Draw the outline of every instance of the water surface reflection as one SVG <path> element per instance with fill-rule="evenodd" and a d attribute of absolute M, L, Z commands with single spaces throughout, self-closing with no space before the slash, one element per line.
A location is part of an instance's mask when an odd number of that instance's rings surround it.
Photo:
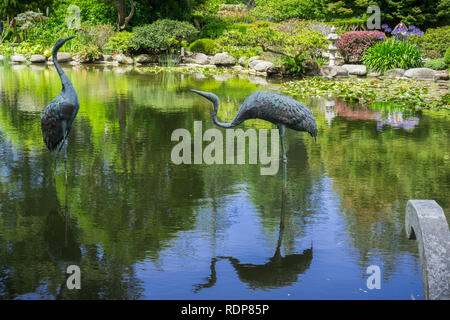
<path fill-rule="evenodd" d="M 404 208 L 409 198 L 434 198 L 448 213 L 449 170 L 448 117 L 437 114 L 413 114 L 418 122 L 404 131 L 386 125 L 379 131 L 377 117 L 355 119 L 337 112 L 329 122 L 322 101 L 308 102 L 319 124 L 318 145 L 301 133 L 290 130 L 286 135 L 287 158 L 285 199 L 280 192 L 284 185 L 282 171 L 274 176 L 260 176 L 259 165 L 176 165 L 170 160 L 172 131 L 183 127 L 192 133 L 194 121 L 203 121 L 203 131 L 213 127 L 210 104 L 187 91 L 192 88 L 216 93 L 223 101 L 218 118 L 229 122 L 247 95 L 258 90 L 272 90 L 277 87 L 270 83 L 254 83 L 245 78 L 233 77 L 218 79 L 170 73 L 144 74 L 132 70 L 119 73 L 93 67 L 66 71 L 77 90 L 80 101 L 80 111 L 69 138 L 68 180 L 67 197 L 64 182 L 64 164 L 59 164 L 53 181 L 53 159 L 43 144 L 40 129 L 40 115 L 44 107 L 61 90 L 55 70 L 13 69 L 4 66 L 0 71 L 0 297 L 4 299 L 25 298 L 102 299 L 221 299 L 398 298 L 423 297 L 416 243 L 406 239 L 403 228 Z M 79 263 L 82 273 L 81 290 L 68 290 L 61 287 L 67 277 L 62 266 L 73 262 Z M 382 289 L 368 291 L 365 285 L 367 266 L 378 264 L 383 273 Z M 270 128 L 269 124 L 256 120 L 244 124 L 242 128 Z M 284 207 L 282 233 L 280 227 L 280 210 Z"/>

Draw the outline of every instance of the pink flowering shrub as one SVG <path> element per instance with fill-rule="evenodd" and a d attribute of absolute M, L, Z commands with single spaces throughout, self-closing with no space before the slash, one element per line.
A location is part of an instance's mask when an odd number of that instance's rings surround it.
<path fill-rule="evenodd" d="M 342 55 L 346 62 L 355 63 L 361 62 L 363 56 L 366 49 L 367 49 L 376 43 L 385 39 L 385 33 L 378 31 L 352 31 L 341 35 L 341 38 L 337 41 L 337 45 L 340 53 Z"/>

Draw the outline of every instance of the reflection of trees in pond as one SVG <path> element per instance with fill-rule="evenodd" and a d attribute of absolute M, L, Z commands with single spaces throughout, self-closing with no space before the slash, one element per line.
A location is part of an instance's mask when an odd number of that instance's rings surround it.
<path fill-rule="evenodd" d="M 328 125 L 331 125 L 332 120 L 337 116 L 351 120 L 373 120 L 377 121 L 377 128 L 380 132 L 386 126 L 391 126 L 396 129 L 411 130 L 415 128 L 419 123 L 419 118 L 414 115 L 413 111 L 401 109 L 389 103 L 376 103 L 375 108 L 371 108 L 365 105 L 355 105 L 347 103 L 341 99 L 336 99 L 331 96 L 327 98 L 321 97 L 311 99 L 312 104 L 317 105 L 319 108 L 325 115 Z"/>
<path fill-rule="evenodd" d="M 319 154 L 310 151 L 311 163 L 323 162 L 328 174 L 333 180 L 334 189 L 341 195 L 341 202 L 348 230 L 354 246 L 359 249 L 359 255 L 362 266 L 370 259 L 371 251 L 393 252 L 393 255 L 383 255 L 387 271 L 394 269 L 398 253 L 403 251 L 416 252 L 417 248 L 407 240 L 403 232 L 405 206 L 408 199 L 435 199 L 448 212 L 448 192 L 442 192 L 442 188 L 448 188 L 449 175 L 447 162 L 448 154 L 448 133 L 445 129 L 448 123 L 443 120 L 422 116 L 418 125 L 411 131 L 397 130 L 386 127 L 382 132 L 378 131 L 376 121 L 358 120 L 351 121 L 337 116 L 329 126 L 325 125 L 326 118 L 319 116 L 317 120 L 322 131 L 319 135 Z M 312 150 L 311 144 L 307 142 L 308 150 Z"/>
<path fill-rule="evenodd" d="M 285 250 L 292 252 L 295 248 L 294 241 L 304 236 L 304 228 L 310 217 L 316 211 L 310 210 L 313 205 L 310 198 L 313 183 L 309 163 L 309 152 L 305 146 L 304 141 L 308 140 L 309 136 L 289 129 L 286 134 L 286 147 L 288 160 L 287 165 L 287 189 L 286 212 L 286 227 L 284 239 L 285 243 Z M 257 170 L 247 171 L 249 187 L 249 196 L 257 209 L 261 216 L 261 222 L 267 235 L 271 234 L 274 235 L 277 228 L 277 223 L 280 201 L 279 195 L 283 185 L 282 174 L 282 167 L 280 162 L 280 168 L 278 174 L 271 176 L 261 176 Z"/>
<path fill-rule="evenodd" d="M 61 202 L 52 184 L 52 157 L 46 153 L 42 156 L 32 156 L 28 150 L 13 150 L 8 141 L 0 134 L 0 240 L 0 297 L 6 299 L 12 299 L 18 297 L 26 297 L 33 293 L 37 293 L 37 297 L 92 298 L 133 298 L 139 296 L 139 287 L 132 268 L 117 257 L 112 257 L 110 253 L 99 254 L 99 247 L 84 245 L 86 229 L 79 230 L 77 220 L 66 215 L 66 210 L 58 203 L 65 203 L 63 182 L 57 179 L 58 190 L 62 190 Z M 80 265 L 82 272 L 82 286 L 89 290 L 67 290 L 65 286 L 66 276 L 65 272 L 67 265 L 72 263 Z M 71 212 L 71 205 L 69 200 L 67 212 Z"/>

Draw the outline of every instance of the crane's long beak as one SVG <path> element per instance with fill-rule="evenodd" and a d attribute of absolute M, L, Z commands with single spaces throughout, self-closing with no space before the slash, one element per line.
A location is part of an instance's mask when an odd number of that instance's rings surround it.
<path fill-rule="evenodd" d="M 214 94 L 209 92 L 199 91 L 200 90 L 191 89 L 191 91 L 200 95 L 204 97 L 214 103 L 214 105 L 218 105 L 219 101 L 218 97 Z"/>
<path fill-rule="evenodd" d="M 191 89 L 191 91 L 204 97 L 208 99 L 210 99 L 207 97 L 211 94 L 210 93 L 197 90 L 193 89 Z"/>
<path fill-rule="evenodd" d="M 64 39 L 64 43 L 65 42 L 74 38 L 75 38 L 75 34 L 74 36 L 71 36 Z"/>

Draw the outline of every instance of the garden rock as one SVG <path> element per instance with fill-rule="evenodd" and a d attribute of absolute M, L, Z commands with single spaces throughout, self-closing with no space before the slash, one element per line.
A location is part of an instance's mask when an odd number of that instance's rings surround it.
<path fill-rule="evenodd" d="M 251 63 L 253 62 L 251 61 L 258 60 L 264 61 L 264 58 L 261 56 L 252 56 L 254 57 L 250 57 L 248 60 L 249 65 Z"/>
<path fill-rule="evenodd" d="M 266 71 L 268 77 L 282 77 L 282 68 L 279 66 L 270 66 Z"/>
<path fill-rule="evenodd" d="M 335 60 L 335 65 L 337 66 L 341 66 L 345 64 L 345 59 L 341 57 L 336 57 Z"/>
<path fill-rule="evenodd" d="M 114 56 L 113 57 L 114 61 L 118 62 L 120 64 L 133 64 L 133 59 L 124 55 L 125 54 L 118 54 Z"/>
<path fill-rule="evenodd" d="M 324 66 L 320 68 L 320 73 L 322 76 L 329 77 L 344 77 L 348 76 L 348 72 L 347 69 L 346 69 L 341 66 Z"/>
<path fill-rule="evenodd" d="M 436 72 L 432 69 L 428 68 L 412 68 L 414 69 L 409 69 L 405 72 L 404 76 L 405 76 L 412 79 L 419 80 L 427 80 L 434 81 L 435 76 Z"/>
<path fill-rule="evenodd" d="M 263 61 L 257 60 L 255 61 L 260 61 L 255 66 L 254 64 L 253 69 L 257 71 L 258 72 L 266 72 L 268 68 L 273 66 L 273 63 L 267 61 Z"/>
<path fill-rule="evenodd" d="M 248 67 L 252 69 L 254 69 L 254 67 L 258 64 L 262 62 L 265 62 L 265 60 L 261 59 L 254 59 L 250 58 L 248 61 Z"/>
<path fill-rule="evenodd" d="M 384 73 L 384 76 L 388 78 L 392 78 L 403 77 L 405 73 L 405 70 L 400 68 L 396 68 L 388 70 Z"/>
<path fill-rule="evenodd" d="M 436 72 L 434 77 L 434 81 L 445 81 L 449 80 L 449 74 L 445 71 L 438 71 L 440 72 Z"/>
<path fill-rule="evenodd" d="M 33 63 L 44 63 L 48 60 L 47 59 L 45 56 L 38 54 L 34 55 L 32 55 L 30 59 L 30 62 Z"/>
<path fill-rule="evenodd" d="M 320 74 L 320 69 L 318 64 L 315 60 L 308 58 L 307 58 L 302 61 L 302 69 L 305 76 L 316 76 Z"/>
<path fill-rule="evenodd" d="M 111 55 L 103 55 L 103 59 L 105 62 L 109 62 L 113 60 Z"/>
<path fill-rule="evenodd" d="M 372 71 L 368 73 L 367 76 L 370 77 L 380 77 L 382 74 L 378 72 L 374 71 Z"/>
<path fill-rule="evenodd" d="M 61 63 L 68 62 L 72 60 L 72 56 L 68 53 L 64 52 L 58 52 L 57 55 L 58 62 Z M 49 59 L 49 61 L 53 61 L 53 57 L 51 56 Z"/>
<path fill-rule="evenodd" d="M 225 53 L 219 53 L 215 55 L 214 55 L 211 60 L 211 63 L 218 66 L 231 66 L 235 65 L 236 61 L 237 60 L 233 57 Z"/>
<path fill-rule="evenodd" d="M 246 63 L 246 57 L 240 57 L 238 61 L 238 62 L 240 66 L 245 67 Z"/>
<path fill-rule="evenodd" d="M 268 83 L 265 77 L 257 76 L 253 76 L 249 75 L 248 77 L 248 81 L 250 81 L 252 83 L 259 85 L 268 85 Z"/>
<path fill-rule="evenodd" d="M 141 54 L 136 57 L 136 62 L 141 64 L 158 63 L 159 61 L 159 60 L 158 56 L 146 54 Z"/>
<path fill-rule="evenodd" d="M 206 65 L 210 63 L 210 59 L 209 58 L 206 54 L 200 53 L 195 53 L 190 56 L 185 58 L 184 60 L 185 62 L 197 64 L 202 65 Z"/>
<path fill-rule="evenodd" d="M 12 57 L 11 55 L 10 61 L 13 63 L 26 63 L 26 60 L 24 56 L 20 55 L 13 55 Z"/>
<path fill-rule="evenodd" d="M 341 66 L 347 70 L 349 75 L 365 76 L 367 74 L 367 70 L 366 66 L 362 65 L 349 64 L 345 64 Z"/>

